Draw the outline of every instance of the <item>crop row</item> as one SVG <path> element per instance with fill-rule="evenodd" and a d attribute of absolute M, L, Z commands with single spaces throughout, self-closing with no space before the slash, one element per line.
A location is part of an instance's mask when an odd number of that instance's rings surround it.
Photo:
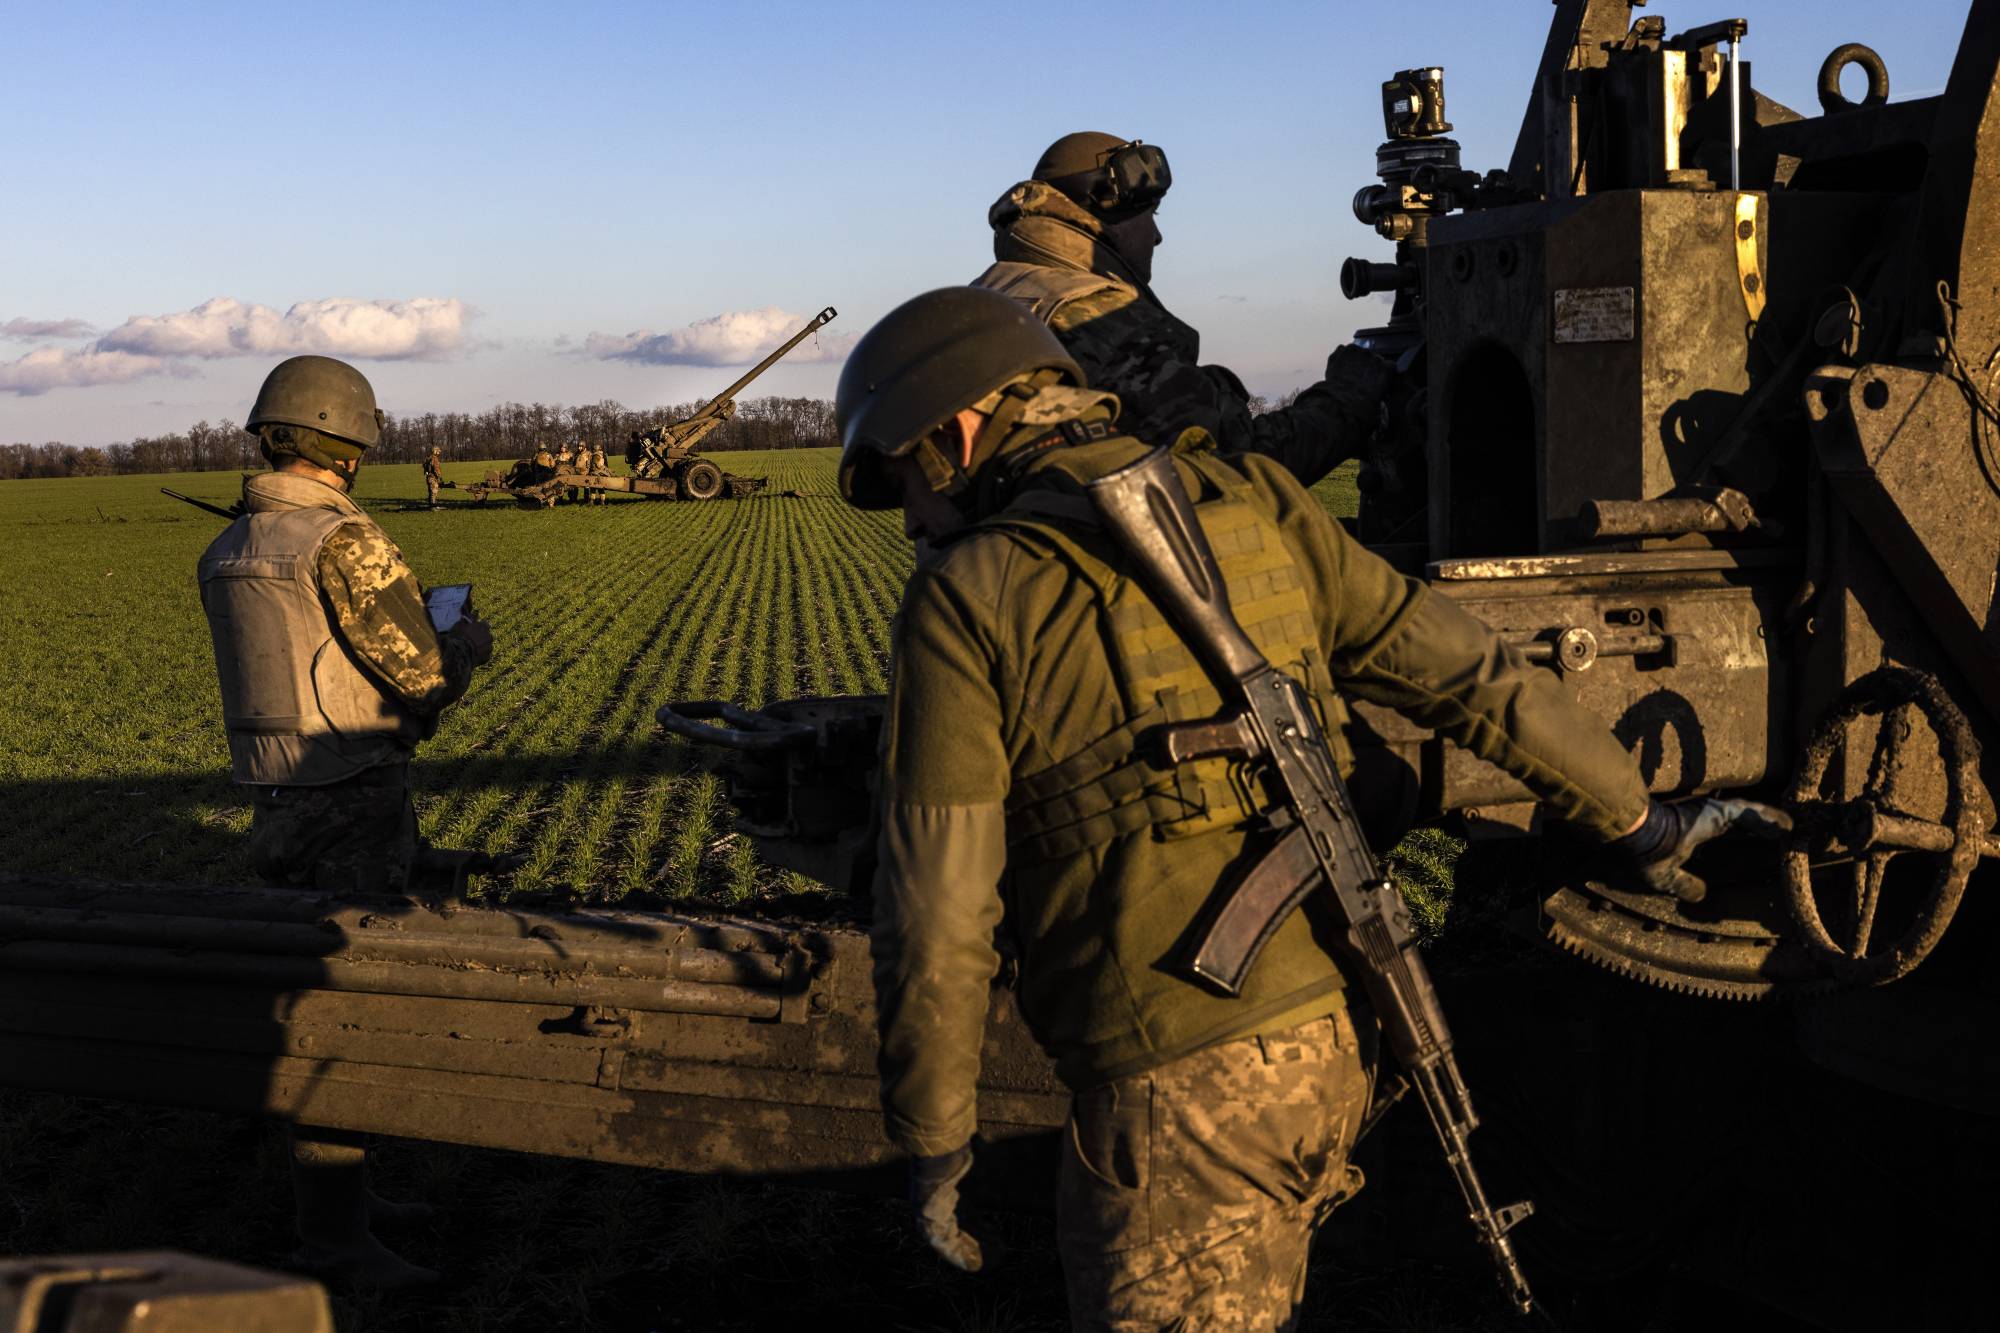
<path fill-rule="evenodd" d="M 721 788 L 687 748 L 661 735 L 652 714 L 666 700 L 716 696 L 754 705 L 797 693 L 881 690 L 888 621 L 910 562 L 892 516 L 857 514 L 836 497 L 831 454 L 814 451 L 725 458 L 731 469 L 770 475 L 775 494 L 746 501 L 684 504 L 625 501 L 536 512 L 452 502 L 435 514 L 408 504 L 421 490 L 414 467 L 365 470 L 361 496 L 429 582 L 469 581 L 496 634 L 496 656 L 419 755 L 414 777 L 423 829 L 437 845 L 525 851 L 515 884 L 614 899 L 628 892 L 741 894 L 760 875 L 747 846 L 731 837 Z M 222 880 L 247 877 L 245 794 L 228 782 L 210 656 L 191 571 L 218 522 L 156 495 L 157 478 L 12 484 L 0 492 L 0 574 L 12 595 L 0 601 L 0 773 L 17 819 L 0 828 L 0 864 L 16 869 Z M 227 501 L 234 477 L 163 479 L 206 500 Z"/>

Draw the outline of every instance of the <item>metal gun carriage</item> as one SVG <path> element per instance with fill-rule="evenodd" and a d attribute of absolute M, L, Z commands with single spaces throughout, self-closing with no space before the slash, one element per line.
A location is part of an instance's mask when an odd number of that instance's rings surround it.
<path fill-rule="evenodd" d="M 1714 868 L 1700 906 L 1642 898 L 1579 871 L 1542 897 L 1539 933 L 1617 975 L 1567 965 L 1443 978 L 1483 1110 L 1541 1211 L 1520 1233 L 1527 1261 L 1610 1282 L 1660 1260 L 1707 1274 L 1825 1327 L 1948 1326 L 1973 1307 L 1965 1256 L 1996 1180 L 1992 1156 L 1964 1146 L 2000 1103 L 1992 1061 L 1994 786 L 2000 712 L 2000 238 L 2000 4 L 1973 3 L 1944 92 L 1891 104 L 1881 59 L 1849 44 L 1827 58 L 1818 115 L 1802 115 L 1756 91 L 1737 20 L 1681 31 L 1615 0 L 1560 0 L 1510 161 L 1485 175 L 1464 170 L 1444 116 L 1442 70 L 1402 70 L 1384 86 L 1385 139 L 1355 212 L 1396 250 L 1346 265 L 1348 294 L 1392 293 L 1391 316 L 1359 339 L 1402 367 L 1395 410 L 1362 465 L 1359 535 L 1388 559 L 1480 617 L 1612 723 L 1661 795 L 1745 789 L 1787 802 L 1799 821 L 1792 843 Z M 318 1118 L 324 1124 L 712 1171 L 882 1179 L 865 943 L 857 930 L 683 915 L 348 904 L 301 896 L 80 887 L 0 878 L 10 1082 Z M 662 724 L 725 749 L 743 825 L 771 860 L 856 890 L 867 884 L 866 784 L 880 699 L 791 700 L 762 711 L 670 704 Z M 1454 817 L 1474 832 L 1536 829 L 1524 792 L 1482 762 L 1364 704 L 1354 708 L 1355 786 L 1397 795 L 1401 821 Z M 1012 1183 L 1062 1115 L 1062 1096 L 1001 988 L 986 1035 L 981 1113 Z M 667 481 L 761 366 L 693 418 L 636 447 L 637 479 Z M 1869 74 L 1868 98 L 1850 105 L 1838 79 L 1849 64 Z"/>

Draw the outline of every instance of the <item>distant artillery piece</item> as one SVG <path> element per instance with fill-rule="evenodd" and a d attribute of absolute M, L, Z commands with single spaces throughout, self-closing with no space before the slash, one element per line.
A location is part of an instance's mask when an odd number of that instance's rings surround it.
<path fill-rule="evenodd" d="M 727 475 L 713 462 L 693 455 L 698 442 L 735 415 L 736 395 L 809 336 L 836 317 L 837 311 L 829 306 L 725 390 L 688 418 L 633 435 L 626 451 L 630 478 L 602 477 L 586 479 L 586 484 L 666 498 L 711 499 L 727 494 L 729 498 L 743 498 L 764 488 L 764 480 Z"/>
<path fill-rule="evenodd" d="M 482 503 L 496 492 L 510 495 L 524 508 L 551 508 L 573 491 L 588 490 L 629 493 L 651 499 L 744 499 L 766 490 L 767 479 L 726 473 L 715 461 L 695 455 L 698 442 L 735 415 L 737 394 L 810 335 L 837 316 L 835 308 L 827 307 L 734 383 L 687 418 L 633 433 L 625 453 L 630 475 L 579 472 L 539 463 L 532 457 L 518 461 L 510 472 L 489 471 L 481 482 L 460 489 Z"/>

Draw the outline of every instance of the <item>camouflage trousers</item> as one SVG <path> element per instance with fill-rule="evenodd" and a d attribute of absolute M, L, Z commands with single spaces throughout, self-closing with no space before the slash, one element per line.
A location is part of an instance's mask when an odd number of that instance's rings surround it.
<path fill-rule="evenodd" d="M 372 768 L 340 782 L 319 786 L 269 786 L 254 788 L 250 850 L 254 869 L 267 883 L 336 892 L 397 895 L 408 887 L 418 844 L 417 823 L 409 792 L 407 761 Z"/>
<path fill-rule="evenodd" d="M 1366 1051 L 1345 1008 L 1334 1015 L 1275 1035 L 1244 1039 L 1205 1049 L 1156 1069 L 1077 1094 L 1072 1105 L 1058 1188 L 1058 1238 L 1073 1325 L 1082 1330 L 1289 1328 L 1304 1290 L 1309 1239 L 1319 1222 L 1362 1183 L 1347 1161 L 1371 1096 L 1372 1030 Z"/>
<path fill-rule="evenodd" d="M 440 489 L 440 483 L 437 479 L 426 476 L 426 483 L 429 504 L 433 509 L 437 506 Z"/>

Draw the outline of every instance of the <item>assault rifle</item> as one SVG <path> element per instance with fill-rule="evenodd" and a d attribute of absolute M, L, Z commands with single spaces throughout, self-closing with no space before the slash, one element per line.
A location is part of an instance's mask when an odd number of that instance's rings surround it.
<path fill-rule="evenodd" d="M 194 506 L 222 518 L 233 521 L 245 512 L 240 502 L 228 508 L 217 506 L 165 487 L 160 487 L 161 493 Z"/>
<path fill-rule="evenodd" d="M 1194 977 L 1234 996 L 1262 948 L 1310 892 L 1325 886 L 1346 933 L 1340 950 L 1363 981 L 1389 1046 L 1429 1115 L 1477 1230 L 1517 1310 L 1528 1313 L 1533 1299 L 1507 1233 L 1533 1211 L 1528 1200 L 1493 1209 L 1469 1157 L 1468 1136 L 1478 1124 L 1432 981 L 1417 947 L 1406 905 L 1366 845 L 1348 792 L 1303 687 L 1269 663 L 1235 619 L 1222 575 L 1168 450 L 1155 450 L 1140 461 L 1088 484 L 1085 493 L 1117 544 L 1136 563 L 1139 582 L 1189 648 L 1224 699 L 1225 711 L 1213 720 L 1163 726 L 1157 733 L 1158 757 L 1166 767 L 1209 756 L 1227 756 L 1256 766 L 1279 800 L 1261 814 L 1277 841 L 1271 850 L 1211 902 L 1181 967 Z"/>

